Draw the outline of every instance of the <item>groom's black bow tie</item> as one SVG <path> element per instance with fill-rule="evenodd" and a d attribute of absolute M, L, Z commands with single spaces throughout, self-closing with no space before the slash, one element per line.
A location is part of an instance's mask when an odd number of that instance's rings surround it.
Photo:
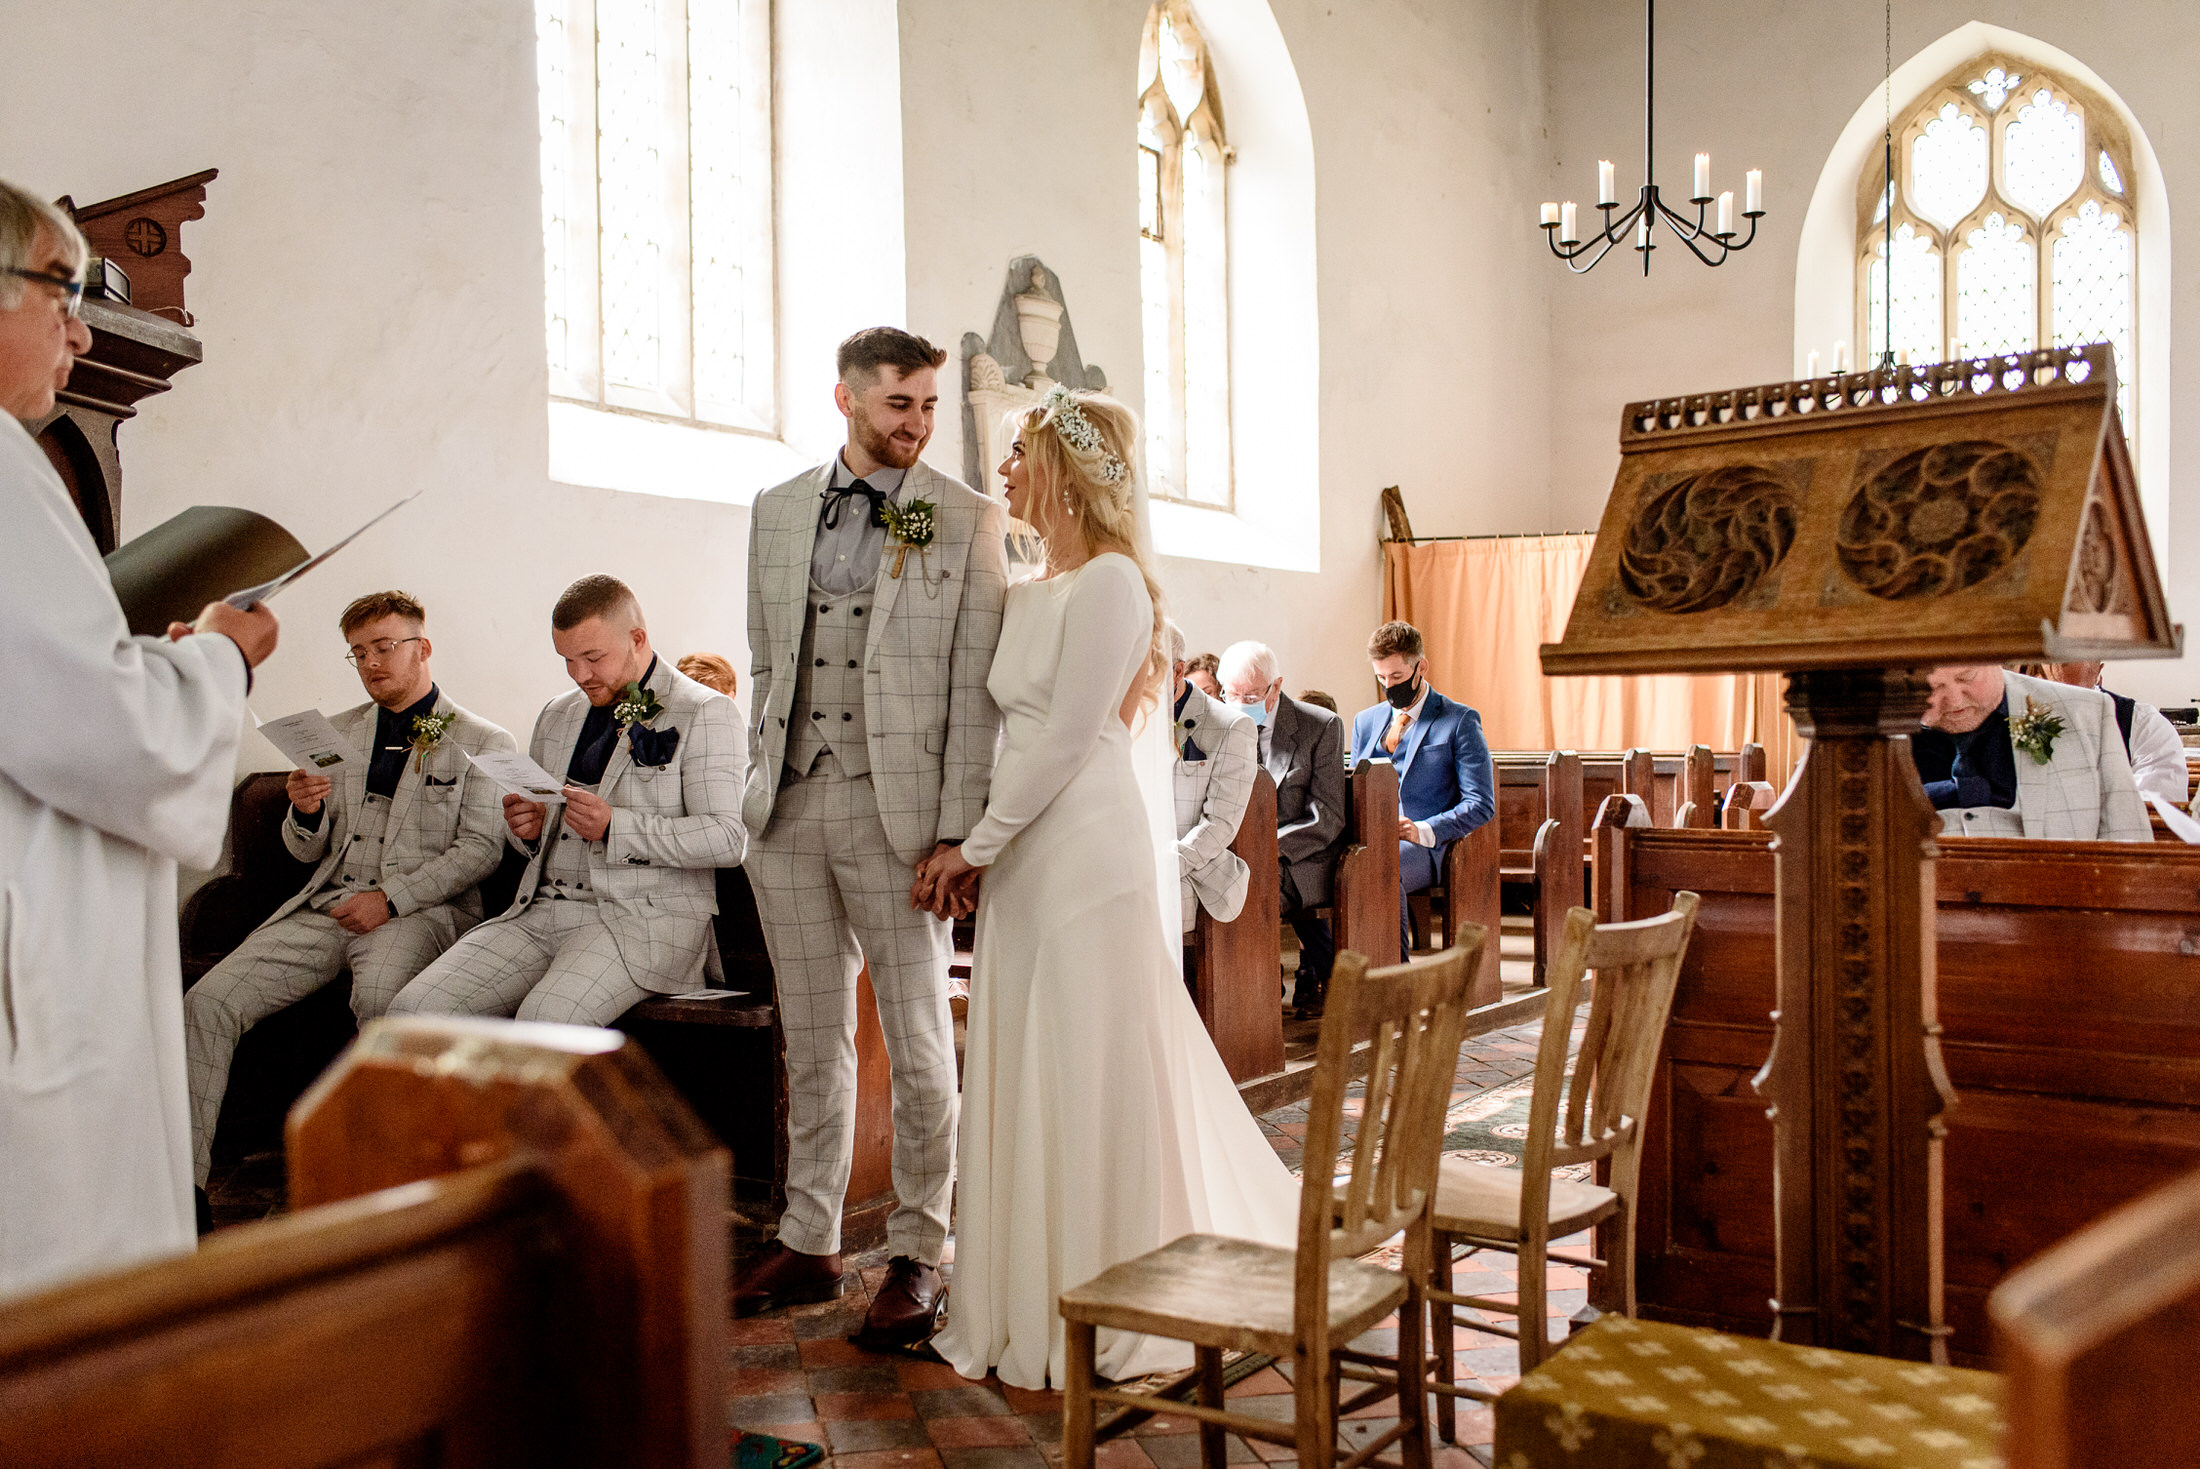
<path fill-rule="evenodd" d="M 858 478 L 845 487 L 829 489 L 824 493 L 823 501 L 822 524 L 829 529 L 838 529 L 844 511 L 852 501 L 860 498 L 868 500 L 867 520 L 873 524 L 884 524 L 882 507 L 887 497 L 887 492 L 875 489 L 862 479 Z"/>

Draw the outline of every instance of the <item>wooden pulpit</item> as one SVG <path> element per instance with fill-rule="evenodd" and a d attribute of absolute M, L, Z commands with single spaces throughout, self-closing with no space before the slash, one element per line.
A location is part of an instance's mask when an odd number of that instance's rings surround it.
<path fill-rule="evenodd" d="M 1775 1122 L 1777 1337 L 1809 1345 L 1944 1362 L 1940 1115 L 1956 1100 L 1940 1063 L 1933 968 L 1935 816 L 1907 748 L 1926 703 L 1928 671 L 1950 663 L 2175 656 L 2182 636 L 2169 620 L 2118 416 L 2112 349 L 2094 344 L 1630 404 L 1623 414 L 1620 468 L 1563 641 L 1541 650 L 1546 675 L 1780 670 L 1787 674 L 1787 703 L 1809 750 L 1790 787 L 1762 822 L 1776 834 L 1779 1007 L 1773 1053 L 1755 1083 Z"/>

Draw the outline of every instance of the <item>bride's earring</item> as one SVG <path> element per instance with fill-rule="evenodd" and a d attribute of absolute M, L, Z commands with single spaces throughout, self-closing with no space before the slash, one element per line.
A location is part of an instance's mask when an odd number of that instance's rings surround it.
<path fill-rule="evenodd" d="M 1065 510 L 1073 516 L 1078 513 L 1077 506 L 1071 493 L 1066 488 L 1062 493 L 1062 499 Z"/>

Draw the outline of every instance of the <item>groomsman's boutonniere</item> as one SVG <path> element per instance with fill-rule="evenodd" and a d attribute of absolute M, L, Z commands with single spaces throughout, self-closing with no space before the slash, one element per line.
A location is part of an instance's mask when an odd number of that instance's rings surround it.
<path fill-rule="evenodd" d="M 623 729 L 636 724 L 647 725 L 662 712 L 662 705 L 654 691 L 634 680 L 624 686 L 620 700 L 614 708 L 614 719 Z"/>
<path fill-rule="evenodd" d="M 919 499 L 898 505 L 891 501 L 882 501 L 879 508 L 890 535 L 896 542 L 896 555 L 890 574 L 897 579 L 901 576 L 907 552 L 913 548 L 921 551 L 932 543 L 935 533 L 935 502 Z"/>
<path fill-rule="evenodd" d="M 415 756 L 415 768 L 416 774 L 424 768 L 425 755 L 439 745 L 445 737 L 456 716 L 455 712 L 415 716 L 412 726 L 412 736 L 408 746 Z"/>
<path fill-rule="evenodd" d="M 614 717 L 626 734 L 634 763 L 645 770 L 663 768 L 669 764 L 676 749 L 680 731 L 676 728 L 657 730 L 648 727 L 655 718 L 664 712 L 656 693 L 637 682 L 629 682 L 622 691 L 622 697 L 614 709 Z"/>
<path fill-rule="evenodd" d="M 2047 707 L 2027 695 L 2025 713 L 2009 722 L 2014 747 L 2029 754 L 2040 764 L 2045 765 L 2051 761 L 2054 741 L 2065 731 L 2064 722 Z"/>

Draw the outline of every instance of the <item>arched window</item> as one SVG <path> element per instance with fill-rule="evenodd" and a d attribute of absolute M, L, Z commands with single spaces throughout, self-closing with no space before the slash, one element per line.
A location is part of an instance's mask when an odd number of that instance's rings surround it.
<path fill-rule="evenodd" d="M 774 431 L 768 0 L 536 0 L 546 294 L 546 343 L 552 397 L 708 426 Z"/>
<path fill-rule="evenodd" d="M 1187 0 L 1155 0 L 1146 22 L 1140 56 L 1138 125 L 1142 320 L 1145 369 L 1146 459 L 1151 492 L 1158 498 L 1229 510 L 1234 504 L 1230 424 L 1228 288 L 1225 170 L 1231 157 L 1206 46 Z"/>
<path fill-rule="evenodd" d="M 1859 181 L 1858 340 L 1867 343 L 1866 366 L 1884 350 L 1887 336 L 1889 234 L 1892 230 L 1894 349 L 1914 363 L 2106 340 L 2114 346 L 2125 435 L 2136 438 L 2137 221 L 2127 181 L 2134 177 L 2130 141 L 2114 109 L 2086 88 L 2046 70 L 1991 52 L 1948 74 L 1895 123 L 1895 185 L 1889 189 L 1879 149 Z"/>

